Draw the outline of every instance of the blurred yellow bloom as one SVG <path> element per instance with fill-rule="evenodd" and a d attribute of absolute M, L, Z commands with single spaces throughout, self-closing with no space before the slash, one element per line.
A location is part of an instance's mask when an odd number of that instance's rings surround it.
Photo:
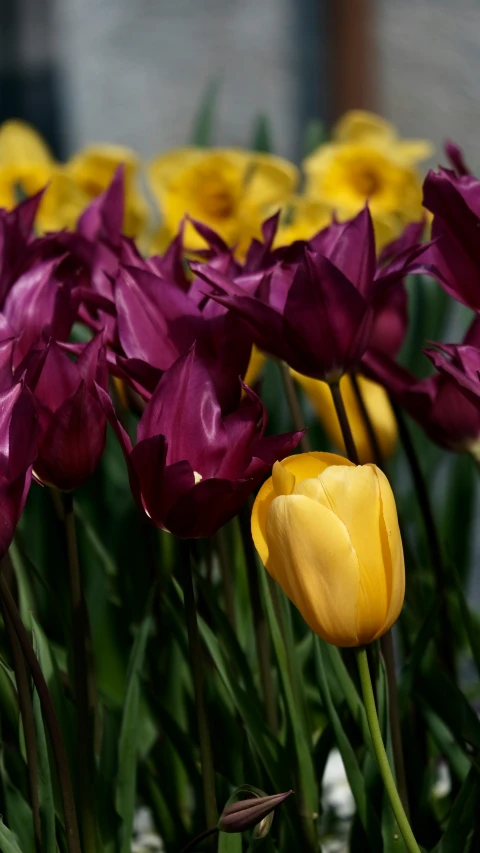
<path fill-rule="evenodd" d="M 383 472 L 374 465 L 356 466 L 342 457 L 326 453 L 308 453 L 290 457 L 274 465 L 271 477 L 258 493 L 252 512 L 252 533 L 255 545 L 264 565 L 298 609 L 311 629 L 326 641 L 338 646 L 358 646 L 372 641 L 386 632 L 399 616 L 404 601 L 405 575 L 403 552 L 394 497 L 388 481 Z"/>
<path fill-rule="evenodd" d="M 191 147 L 172 151 L 158 157 L 151 162 L 148 173 L 153 193 L 159 205 L 163 220 L 163 225 L 173 237 L 186 213 L 212 228 L 230 245 L 237 244 L 240 255 L 247 247 L 252 236 L 260 236 L 262 223 L 271 207 L 279 207 L 294 191 L 298 178 L 297 168 L 287 161 L 272 155 L 247 151 L 224 149 L 207 149 Z M 205 242 L 195 230 L 191 224 L 187 223 L 185 234 L 186 247 L 191 251 L 205 248 Z"/>
<path fill-rule="evenodd" d="M 118 166 L 123 165 L 125 178 L 125 207 L 124 228 L 126 235 L 135 237 L 139 236 L 143 230 L 148 217 L 148 205 L 138 185 L 140 163 L 136 153 L 124 146 L 104 143 L 106 144 L 92 144 L 75 153 L 66 165 L 67 170 L 77 184 L 86 194 L 89 200 L 93 199 L 106 189 L 111 181 Z"/>
<path fill-rule="evenodd" d="M 378 441 L 382 455 L 387 459 L 394 452 L 397 441 L 397 429 L 396 420 L 387 393 L 382 386 L 362 376 L 357 376 L 358 385 Z M 310 399 L 333 445 L 339 449 L 342 453 L 346 452 L 340 426 L 328 384 L 322 381 L 310 378 L 292 371 L 293 375 Z M 357 451 L 361 464 L 374 461 L 374 454 L 357 397 L 350 376 L 346 373 L 340 381 L 342 395 Z"/>
<path fill-rule="evenodd" d="M 395 127 L 383 118 L 370 112 L 359 110 L 353 110 L 348 112 L 338 121 L 333 130 L 333 139 L 338 142 L 361 142 L 370 141 L 376 144 L 383 144 L 396 154 L 397 158 L 407 164 L 414 165 L 430 157 L 434 152 L 434 146 L 428 140 L 416 139 L 403 139 L 399 138 Z"/>
<path fill-rule="evenodd" d="M 50 179 L 55 169 L 55 162 L 51 153 L 39 134 L 26 123 L 16 120 L 10 120 L 3 123 L 0 128 L 0 207 L 12 209 L 18 201 L 19 190 L 26 195 L 36 192 L 44 186 Z"/>
<path fill-rule="evenodd" d="M 393 126 L 379 117 L 362 111 L 354 111 L 343 117 L 334 130 L 332 141 L 317 148 L 304 162 L 307 195 L 340 211 L 342 217 L 354 215 L 368 200 L 372 215 L 383 228 L 389 216 L 393 232 L 379 242 L 383 243 L 394 238 L 406 223 L 420 219 L 422 215 L 422 200 L 421 181 L 415 165 L 432 152 L 431 144 L 422 140 L 405 140 L 399 139 Z"/>
<path fill-rule="evenodd" d="M 244 381 L 247 386 L 252 387 L 257 380 L 266 360 L 266 356 L 254 345 L 252 348 L 250 359 Z"/>
<path fill-rule="evenodd" d="M 330 207 L 316 200 L 303 196 L 293 196 L 282 207 L 278 229 L 274 241 L 273 248 L 289 245 L 298 240 L 308 240 L 332 222 L 332 211 Z"/>

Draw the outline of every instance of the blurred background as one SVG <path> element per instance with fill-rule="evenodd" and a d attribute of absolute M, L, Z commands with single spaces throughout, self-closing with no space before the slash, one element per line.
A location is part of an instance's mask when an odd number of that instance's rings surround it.
<path fill-rule="evenodd" d="M 0 0 L 0 119 L 18 116 L 34 124 L 45 136 L 57 155 L 63 158 L 89 141 L 112 141 L 131 146 L 144 156 L 187 142 L 194 115 L 210 81 L 217 80 L 220 85 L 215 141 L 220 144 L 249 144 L 253 119 L 260 113 L 267 113 L 272 124 L 276 152 L 293 159 L 301 158 L 303 131 L 308 120 L 318 118 L 327 124 L 350 107 L 364 107 L 380 112 L 395 123 L 403 135 L 433 139 L 438 151 L 447 136 L 464 145 L 470 163 L 480 162 L 480 140 L 477 130 L 478 79 L 480 66 L 480 4 L 472 0 L 460 0 L 455 4 L 442 0 L 187 0 Z"/>

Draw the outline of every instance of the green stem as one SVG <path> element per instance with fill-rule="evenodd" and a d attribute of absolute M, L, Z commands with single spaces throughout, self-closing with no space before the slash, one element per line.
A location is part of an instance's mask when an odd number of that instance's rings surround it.
<path fill-rule="evenodd" d="M 18 610 L 3 573 L 0 573 L 0 598 L 10 618 L 19 641 L 39 697 L 44 718 L 49 734 L 56 764 L 64 814 L 66 840 L 68 853 L 81 853 L 81 850 L 73 791 L 68 761 L 55 709 L 41 668 Z"/>
<path fill-rule="evenodd" d="M 189 853 L 195 849 L 202 841 L 219 832 L 219 830 L 217 826 L 211 828 L 206 830 L 197 836 L 193 839 L 182 849 L 181 853 Z"/>
<path fill-rule="evenodd" d="M 385 465 L 382 452 L 375 428 L 371 419 L 361 390 L 359 384 L 357 374 L 351 373 L 350 377 L 355 395 L 359 406 L 371 447 L 373 460 L 378 467 L 385 471 Z"/>
<path fill-rule="evenodd" d="M 387 679 L 389 719 L 396 778 L 399 792 L 405 812 L 409 817 L 408 791 L 405 772 L 405 767 L 398 702 L 398 696 L 393 638 L 390 630 L 380 638 L 380 644 L 385 666 Z M 352 373 L 351 378 L 353 387 L 371 446 L 375 463 L 380 469 L 386 472 L 385 462 L 377 436 L 376 430 L 369 414 L 356 374 Z"/>
<path fill-rule="evenodd" d="M 353 436 L 344 404 L 339 382 L 329 384 L 334 405 L 341 429 L 348 458 L 355 464 L 359 465 L 359 460 L 357 451 Z"/>
<path fill-rule="evenodd" d="M 287 364 L 282 361 L 278 361 L 282 381 L 287 402 L 292 418 L 293 427 L 296 431 L 300 431 L 304 429 L 305 425 L 296 390 L 294 381 L 289 368 Z M 300 447 L 302 452 L 306 453 L 311 451 L 310 441 L 306 432 L 300 442 Z"/>
<path fill-rule="evenodd" d="M 451 625 L 448 603 L 448 579 L 429 495 L 424 475 L 403 412 L 394 400 L 390 398 L 397 422 L 401 442 L 409 465 L 417 496 L 424 524 L 430 556 L 430 560 L 436 583 L 436 590 L 442 613 L 440 639 L 441 655 L 444 665 L 452 675 L 455 671 Z"/>
<path fill-rule="evenodd" d="M 239 511 L 238 516 L 244 552 L 252 611 L 260 678 L 267 722 L 272 731 L 276 733 L 278 729 L 278 722 L 275 692 L 271 669 L 271 659 L 270 638 L 266 616 L 262 604 L 256 557 L 250 529 L 250 520 L 249 503 L 247 502 Z"/>
<path fill-rule="evenodd" d="M 13 668 L 16 682 L 20 713 L 25 741 L 30 801 L 33 819 L 35 846 L 37 853 L 41 853 L 42 848 L 41 833 L 41 824 L 39 794 L 37 741 L 32 700 L 28 675 L 23 652 L 7 609 L 3 606 L 4 620 L 12 655 Z"/>
<path fill-rule="evenodd" d="M 185 613 L 195 700 L 199 741 L 205 813 L 205 821 L 208 826 L 215 826 L 218 821 L 215 787 L 215 777 L 207 712 L 204 695 L 203 682 L 204 663 L 198 627 L 196 607 L 192 573 L 190 544 L 189 540 L 180 540 L 182 557 L 181 562 L 181 571 Z"/>
<path fill-rule="evenodd" d="M 72 628 L 73 660 L 76 707 L 77 734 L 78 782 L 81 830 L 84 853 L 95 853 L 97 847 L 94 792 L 94 746 L 93 725 L 95 710 L 95 700 L 93 695 L 93 666 L 87 648 L 90 632 L 79 563 L 72 493 L 63 493 L 64 525 L 67 548 L 70 596 Z"/>
<path fill-rule="evenodd" d="M 358 668 L 365 708 L 375 754 L 382 779 L 393 810 L 394 815 L 408 851 L 412 853 L 420 853 L 420 849 L 415 839 L 396 787 L 383 742 L 375 703 L 366 650 L 365 648 L 357 648 L 356 655 Z"/>

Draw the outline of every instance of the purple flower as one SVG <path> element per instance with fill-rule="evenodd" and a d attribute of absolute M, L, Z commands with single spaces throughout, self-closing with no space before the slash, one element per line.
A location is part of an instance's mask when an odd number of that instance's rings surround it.
<path fill-rule="evenodd" d="M 99 396 L 122 447 L 128 466 L 131 488 L 136 501 L 157 526 L 185 538 L 209 536 L 235 515 L 248 496 L 268 472 L 275 461 L 282 458 L 295 448 L 303 433 L 292 433 L 264 438 L 266 413 L 258 397 L 246 386 L 232 382 L 232 375 L 221 362 L 208 359 L 193 346 L 187 354 L 181 357 L 164 373 L 144 411 L 137 428 L 137 440 L 134 446 L 116 418 L 108 393 L 99 389 Z M 227 375 L 219 379 L 218 373 Z M 231 393 L 236 384 L 236 394 Z"/>
<path fill-rule="evenodd" d="M 108 377 L 104 346 L 100 335 L 85 345 L 71 345 L 50 341 L 41 348 L 30 352 L 18 369 L 20 375 L 24 374 L 26 382 L 33 391 L 39 422 L 38 455 L 35 464 L 35 476 L 39 481 L 66 491 L 79 487 L 93 475 L 103 453 L 106 435 L 106 418 L 96 390 L 98 385 L 106 390 Z M 71 357 L 77 355 L 76 361 Z"/>
<path fill-rule="evenodd" d="M 449 294 L 475 311 L 480 311 L 480 181 L 471 175 L 463 175 L 459 178 L 454 172 L 441 168 L 438 172 L 430 171 L 424 183 L 424 206 L 434 214 L 432 229 L 433 241 L 425 257 L 425 262 L 431 266 L 431 271 Z"/>
<path fill-rule="evenodd" d="M 309 244 L 297 244 L 296 251 L 298 255 L 293 262 L 277 262 L 263 274 L 259 272 L 232 277 L 220 272 L 214 264 L 192 264 L 193 270 L 207 283 L 206 292 L 210 297 L 243 317 L 250 330 L 255 344 L 262 350 L 286 362 L 297 371 L 314 378 L 334 381 L 360 361 L 361 357 L 371 344 L 375 326 L 389 302 L 388 292 L 400 284 L 407 273 L 422 269 L 417 260 L 425 247 L 409 245 L 397 254 L 384 266 L 377 266 L 373 229 L 369 211 L 366 207 L 356 218 L 344 223 L 334 223 L 315 237 Z"/>
<path fill-rule="evenodd" d="M 0 559 L 6 553 L 12 541 L 15 529 L 23 509 L 31 482 L 32 466 L 37 454 L 37 422 L 33 396 L 23 381 L 12 384 L 11 371 L 8 352 L 2 346 L 2 361 L 5 354 L 7 362 L 2 365 L 0 383 L 0 542 Z"/>
<path fill-rule="evenodd" d="M 392 396 L 425 431 L 430 438 L 442 447 L 454 452 L 470 452 L 477 455 L 480 439 L 480 402 L 475 395 L 480 394 L 480 384 L 477 373 L 480 369 L 480 321 L 475 321 L 470 328 L 462 345 L 450 345 L 434 344 L 442 351 L 426 350 L 427 354 L 439 372 L 427 378 L 419 380 L 408 371 L 386 356 L 370 353 L 363 359 L 367 374 L 385 386 Z"/>

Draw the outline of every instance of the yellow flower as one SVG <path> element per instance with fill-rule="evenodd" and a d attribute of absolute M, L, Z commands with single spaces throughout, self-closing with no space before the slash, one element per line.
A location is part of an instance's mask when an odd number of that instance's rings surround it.
<path fill-rule="evenodd" d="M 49 181 L 55 168 L 55 161 L 46 144 L 38 133 L 26 123 L 16 120 L 10 120 L 3 123 L 0 128 L 0 206 L 9 209 L 13 208 L 18 201 L 18 188 L 27 195 L 38 191 Z"/>
<path fill-rule="evenodd" d="M 279 224 L 273 246 L 275 248 L 288 245 L 298 240 L 308 240 L 332 222 L 332 208 L 314 199 L 303 196 L 293 196 L 282 208 Z"/>
<path fill-rule="evenodd" d="M 69 161 L 66 166 L 69 173 L 77 184 L 86 194 L 89 200 L 93 199 L 106 189 L 111 181 L 118 166 L 123 164 L 125 179 L 125 206 L 124 229 L 127 235 L 137 237 L 141 234 L 148 217 L 148 206 L 138 186 L 138 180 L 140 164 L 137 156 L 131 149 L 119 145 L 105 144 L 90 145 L 77 152 Z"/>
<path fill-rule="evenodd" d="M 341 211 L 341 217 L 355 215 L 368 200 L 373 218 L 378 220 L 381 227 L 385 225 L 386 217 L 397 217 L 395 232 L 388 236 L 393 239 L 407 222 L 420 219 L 422 215 L 422 202 L 421 180 L 415 166 L 417 162 L 430 154 L 432 149 L 428 142 L 421 140 L 405 140 L 399 139 L 393 126 L 379 117 L 362 111 L 355 111 L 343 117 L 334 130 L 332 141 L 317 148 L 303 163 L 307 180 L 306 194 Z M 396 220 L 390 219 L 390 226 Z"/>
<path fill-rule="evenodd" d="M 382 455 L 387 459 L 394 451 L 397 440 L 397 429 L 396 420 L 386 391 L 382 386 L 362 376 L 357 376 L 358 383 L 366 408 L 375 431 Z M 310 399 L 331 441 L 342 453 L 346 452 L 341 430 L 329 387 L 327 383 L 293 372 L 292 373 Z M 357 397 L 350 376 L 345 374 L 340 381 L 342 395 L 357 450 L 361 464 L 374 461 L 374 454 Z"/>
<path fill-rule="evenodd" d="M 205 149 L 192 147 L 172 151 L 158 157 L 151 162 L 148 172 L 153 193 L 160 207 L 164 225 L 173 237 L 186 213 L 212 228 L 231 246 L 237 243 L 239 253 L 244 253 L 252 236 L 260 236 L 262 223 L 272 205 L 278 207 L 291 196 L 298 179 L 298 172 L 293 164 L 272 155 L 239 150 L 221 149 Z M 191 224 L 187 223 L 185 238 L 187 248 L 191 251 L 205 248 L 205 241 L 200 237 Z"/>
<path fill-rule="evenodd" d="M 333 130 L 333 139 L 338 142 L 361 142 L 370 141 L 378 144 L 382 143 L 394 153 L 399 160 L 411 165 L 417 164 L 431 156 L 434 152 L 434 147 L 428 140 L 414 139 L 400 139 L 394 126 L 381 117 L 370 112 L 359 110 L 353 110 L 348 112 L 338 121 Z"/>
<path fill-rule="evenodd" d="M 253 345 L 250 359 L 244 381 L 247 386 L 252 387 L 255 382 L 256 382 L 266 360 L 266 356 L 254 345 Z"/>
<path fill-rule="evenodd" d="M 274 465 L 271 477 L 258 493 L 252 512 L 252 533 L 255 545 L 264 565 L 298 609 L 311 629 L 329 643 L 346 647 L 366 644 L 385 633 L 399 616 L 404 601 L 405 579 L 403 551 L 393 493 L 385 474 L 373 465 L 355 466 L 342 457 L 326 453 L 308 453 L 290 457 Z"/>

